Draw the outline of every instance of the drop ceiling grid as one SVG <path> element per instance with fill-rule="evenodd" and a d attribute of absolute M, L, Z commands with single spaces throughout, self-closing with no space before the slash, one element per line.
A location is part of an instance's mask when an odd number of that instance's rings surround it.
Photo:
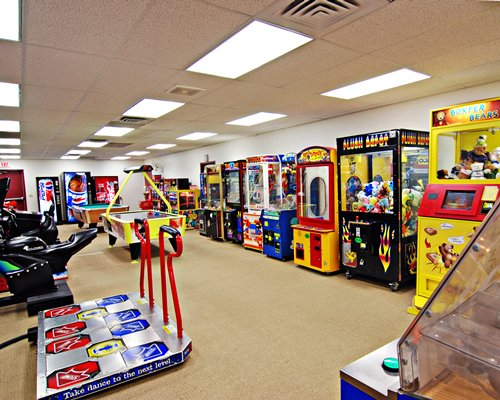
<path fill-rule="evenodd" d="M 254 0 L 250 1 L 240 0 L 201 0 L 208 4 L 215 5 L 227 9 L 248 15 L 254 15 L 260 11 L 274 2 L 276 0 Z"/>
<path fill-rule="evenodd" d="M 484 84 L 486 83 L 500 81 L 500 61 L 495 62 L 477 66 L 460 71 L 447 74 L 447 78 L 448 80 L 461 85 L 461 87 L 469 87 Z"/>
<path fill-rule="evenodd" d="M 29 85 L 23 85 L 22 90 L 22 97 L 23 107 L 41 110 L 62 110 L 71 111 L 77 106 L 85 94 L 85 92 L 81 91 L 70 90 L 54 88 Z"/>
<path fill-rule="evenodd" d="M 119 95 L 112 91 L 113 92 L 102 93 L 88 92 L 84 98 L 75 110 L 79 112 L 90 112 L 115 114 L 115 118 L 119 118 L 122 114 L 139 100 L 136 93 L 132 93 Z"/>
<path fill-rule="evenodd" d="M 196 1 L 187 1 L 163 0 L 152 3 L 147 12 L 141 25 L 137 27 L 132 37 L 127 41 L 122 49 L 116 54 L 116 58 L 128 60 L 141 60 L 147 63 L 178 69 L 183 69 L 205 54 L 208 49 L 237 31 L 244 23 L 248 21 L 248 17 Z"/>
<path fill-rule="evenodd" d="M 0 64 L 0 82 L 16 83 L 20 83 L 22 78 L 22 49 L 19 44 L 7 41 L 0 40 L 0 58 L 2 61 Z"/>

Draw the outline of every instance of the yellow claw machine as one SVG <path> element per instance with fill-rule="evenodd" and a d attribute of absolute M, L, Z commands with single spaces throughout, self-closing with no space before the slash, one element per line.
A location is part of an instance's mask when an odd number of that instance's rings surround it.
<path fill-rule="evenodd" d="M 417 314 L 423 306 L 449 270 L 499 196 L 500 190 L 500 98 L 493 98 L 437 109 L 431 111 L 431 123 L 429 153 L 429 184 L 426 188 L 419 211 L 417 271 L 416 292 L 412 306 L 407 309 L 410 314 Z"/>
<path fill-rule="evenodd" d="M 294 262 L 299 265 L 327 274 L 334 272 L 339 270 L 339 243 L 336 177 L 336 150 L 329 147 L 313 146 L 300 151 L 297 155 L 296 177 L 297 183 L 297 210 L 298 224 L 292 226 L 293 232 Z"/>

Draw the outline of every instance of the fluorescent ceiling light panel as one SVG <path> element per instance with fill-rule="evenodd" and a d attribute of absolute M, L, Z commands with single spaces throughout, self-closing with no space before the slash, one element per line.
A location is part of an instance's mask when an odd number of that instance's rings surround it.
<path fill-rule="evenodd" d="M 140 156 L 151 153 L 147 151 L 134 151 L 126 153 L 126 155 L 131 156 Z"/>
<path fill-rule="evenodd" d="M 20 154 L 21 150 L 20 149 L 10 148 L 0 148 L 0 154 Z"/>
<path fill-rule="evenodd" d="M 270 61 L 299 47 L 313 39 L 295 32 L 257 21 L 254 21 L 189 67 L 188 66 L 187 71 L 195 72 L 229 78 L 236 78 L 253 70 Z"/>
<path fill-rule="evenodd" d="M 102 147 L 108 144 L 108 141 L 102 140 L 91 140 L 87 141 L 84 141 L 77 146 L 80 147 L 86 147 L 97 148 Z"/>
<path fill-rule="evenodd" d="M 87 154 L 91 152 L 91 150 L 71 150 L 67 152 L 66 155 L 83 155 Z"/>
<path fill-rule="evenodd" d="M 20 139 L 12 138 L 0 138 L 0 145 L 12 145 L 19 146 L 20 144 Z"/>
<path fill-rule="evenodd" d="M 321 95 L 345 99 L 350 99 L 358 97 L 404 85 L 430 78 L 430 76 L 407 69 L 402 69 L 376 77 L 350 85 L 323 93 Z"/>
<path fill-rule="evenodd" d="M 0 39 L 3 39 L 15 41 L 20 41 L 20 7 L 19 0 L 2 0 L 0 3 Z"/>
<path fill-rule="evenodd" d="M 94 136 L 104 136 L 121 137 L 134 130 L 134 128 L 117 127 L 113 127 L 105 126 L 95 133 L 94 132 Z"/>
<path fill-rule="evenodd" d="M 179 137 L 178 137 L 175 139 L 182 140 L 199 140 L 213 136 L 217 135 L 217 133 L 207 132 L 196 132 Z"/>
<path fill-rule="evenodd" d="M 125 160 L 130 159 L 130 157 L 124 156 L 117 156 L 110 159 L 113 160 Z"/>
<path fill-rule="evenodd" d="M 275 113 L 260 112 L 255 114 L 254 114 L 235 120 L 225 123 L 228 125 L 233 125 L 250 126 L 277 119 L 282 118 L 288 115 Z"/>
<path fill-rule="evenodd" d="M 0 82 L 0 106 L 19 107 L 20 105 L 20 93 L 19 84 Z"/>
<path fill-rule="evenodd" d="M 80 156 L 76 155 L 64 155 L 60 157 L 60 159 L 71 160 L 75 160 L 80 158 Z"/>
<path fill-rule="evenodd" d="M 0 131 L 7 132 L 20 132 L 20 123 L 19 121 L 5 120 L 0 120 Z"/>
<path fill-rule="evenodd" d="M 0 155 L 0 159 L 19 159 L 21 158 L 20 155 Z"/>
<path fill-rule="evenodd" d="M 153 118 L 157 118 L 174 110 L 184 105 L 185 103 L 171 101 L 150 99 L 144 99 L 121 115 L 134 117 Z"/>
<path fill-rule="evenodd" d="M 157 144 L 150 146 L 146 147 L 146 149 L 162 150 L 165 149 L 169 148 L 174 147 L 177 145 L 175 144 Z"/>

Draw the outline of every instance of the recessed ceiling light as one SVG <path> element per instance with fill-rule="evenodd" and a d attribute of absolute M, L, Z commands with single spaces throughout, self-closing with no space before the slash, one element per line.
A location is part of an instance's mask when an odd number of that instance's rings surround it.
<path fill-rule="evenodd" d="M 83 155 L 87 154 L 91 152 L 91 150 L 71 150 L 67 152 L 66 155 Z"/>
<path fill-rule="evenodd" d="M 7 132 L 20 132 L 20 123 L 19 121 L 5 120 L 0 120 L 0 131 Z"/>
<path fill-rule="evenodd" d="M 78 147 L 86 147 L 97 148 L 102 147 L 108 144 L 108 141 L 104 140 L 87 140 L 89 141 L 84 141 L 79 144 Z"/>
<path fill-rule="evenodd" d="M 0 145 L 20 145 L 20 139 L 12 138 L 0 138 Z"/>
<path fill-rule="evenodd" d="M 121 137 L 134 130 L 134 128 L 118 127 L 113 127 L 105 126 L 95 133 L 94 132 L 94 136 L 104 136 Z"/>
<path fill-rule="evenodd" d="M 19 159 L 22 157 L 19 155 L 0 155 L 0 159 Z"/>
<path fill-rule="evenodd" d="M 76 155 L 64 155 L 60 157 L 60 159 L 71 160 L 75 160 L 80 158 L 80 156 Z"/>
<path fill-rule="evenodd" d="M 115 156 L 117 157 L 112 157 L 111 160 L 125 160 L 130 159 L 130 157 L 124 156 Z"/>
<path fill-rule="evenodd" d="M 157 144 L 150 146 L 146 147 L 146 149 L 162 150 L 165 149 L 169 148 L 174 147 L 177 145 L 175 144 Z"/>
<path fill-rule="evenodd" d="M 126 153 L 126 155 L 131 156 L 140 156 L 151 153 L 147 151 L 134 151 Z"/>
<path fill-rule="evenodd" d="M 0 2 L 0 39 L 3 39 L 15 41 L 20 41 L 20 7 L 19 0 L 4 0 Z"/>
<path fill-rule="evenodd" d="M 10 148 L 0 148 L 0 154 L 20 154 L 21 150 L 20 149 Z"/>
<path fill-rule="evenodd" d="M 178 137 L 175 139 L 182 140 L 200 140 L 209 137 L 217 135 L 217 133 L 207 132 L 196 132 L 179 137 Z"/>
<path fill-rule="evenodd" d="M 172 101 L 149 99 L 143 99 L 121 115 L 134 117 L 153 118 L 157 118 L 174 110 L 180 107 L 186 103 Z"/>
<path fill-rule="evenodd" d="M 300 47 L 313 39 L 295 32 L 257 21 L 254 21 L 189 67 L 188 66 L 187 71 L 195 72 L 224 77 L 229 78 L 236 78 L 298 47 Z"/>
<path fill-rule="evenodd" d="M 19 107 L 20 105 L 20 99 L 19 84 L 8 83 L 0 82 L 0 106 Z"/>
<path fill-rule="evenodd" d="M 251 126 L 254 125 L 285 117 L 288 115 L 275 113 L 261 112 L 254 114 L 238 119 L 225 123 L 231 125 Z"/>
<path fill-rule="evenodd" d="M 358 97 L 404 85 L 430 78 L 430 76 L 407 69 L 402 69 L 376 77 L 350 85 L 323 93 L 321 95 L 344 99 L 350 99 Z"/>

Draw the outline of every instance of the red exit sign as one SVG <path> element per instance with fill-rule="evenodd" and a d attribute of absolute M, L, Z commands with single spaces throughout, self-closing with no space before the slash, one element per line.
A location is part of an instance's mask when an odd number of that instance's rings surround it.
<path fill-rule="evenodd" d="M 9 163 L 7 162 L 0 162 L 0 168 L 7 168 L 9 167 Z"/>

